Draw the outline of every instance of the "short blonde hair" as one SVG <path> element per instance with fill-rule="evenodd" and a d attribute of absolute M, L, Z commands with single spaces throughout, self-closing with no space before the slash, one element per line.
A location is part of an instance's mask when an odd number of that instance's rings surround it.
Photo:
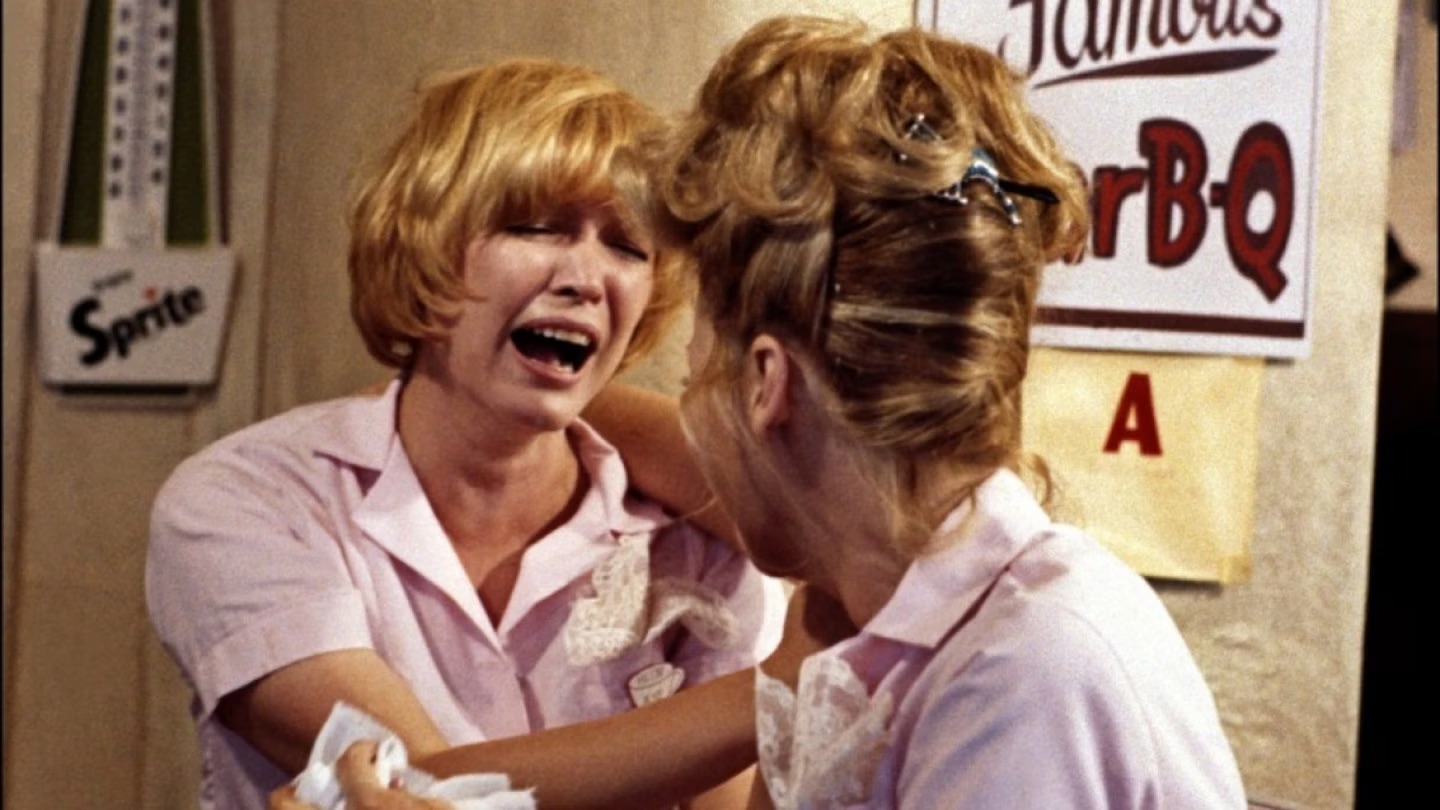
<path fill-rule="evenodd" d="M 1042 266 L 1054 258 L 1078 253 L 1088 229 L 1088 208 L 1084 180 L 1022 97 L 1022 79 L 993 54 L 919 29 L 871 37 L 861 23 L 784 16 L 759 23 L 725 52 L 701 88 L 695 108 L 681 126 L 661 189 L 689 244 L 699 281 L 699 307 L 714 323 L 716 339 L 709 366 L 695 372 L 707 395 L 725 398 L 751 340 L 762 331 L 779 337 L 825 381 L 832 420 L 867 460 L 865 466 L 900 514 L 917 515 L 917 471 L 935 466 L 966 471 L 971 479 L 1003 466 L 1019 466 L 1019 391 L 1027 366 L 1030 328 Z M 1051 205 L 1015 196 L 1023 224 L 1013 225 L 995 197 L 977 184 L 966 187 L 971 202 L 963 206 L 936 199 L 933 193 L 958 181 L 979 147 L 989 152 L 1002 177 L 1051 189 L 1059 200 Z M 934 137 L 912 138 L 906 127 L 921 115 Z M 910 526 L 902 534 L 919 543 L 932 527 Z"/>
<path fill-rule="evenodd" d="M 387 366 L 408 367 L 418 341 L 443 337 L 442 322 L 468 294 L 463 277 L 463 251 L 472 238 L 570 202 L 616 200 L 628 225 L 647 233 L 657 232 L 658 202 L 651 192 L 654 146 L 663 131 L 663 118 L 605 77 L 586 68 L 540 59 L 516 59 L 432 77 L 418 87 L 416 105 L 401 133 L 362 179 L 349 211 L 351 313 L 371 354 Z M 627 350 L 627 364 L 655 346 L 684 300 L 675 253 L 656 242 L 653 293 Z"/>

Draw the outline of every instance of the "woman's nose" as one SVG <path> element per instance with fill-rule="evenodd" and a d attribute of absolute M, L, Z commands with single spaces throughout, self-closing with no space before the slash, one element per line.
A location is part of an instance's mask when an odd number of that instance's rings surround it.
<path fill-rule="evenodd" d="M 604 247 L 598 240 L 590 238 L 580 238 L 566 250 L 558 262 L 552 279 L 551 288 L 556 294 L 586 301 L 597 301 L 603 298 Z"/>

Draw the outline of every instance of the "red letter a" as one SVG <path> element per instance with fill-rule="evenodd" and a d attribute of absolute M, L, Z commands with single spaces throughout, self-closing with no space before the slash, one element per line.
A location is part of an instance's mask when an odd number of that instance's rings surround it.
<path fill-rule="evenodd" d="M 1104 446 L 1105 453 L 1117 453 L 1122 443 L 1133 440 L 1139 443 L 1141 455 L 1158 456 L 1162 454 L 1149 376 L 1141 373 L 1130 373 Z"/>

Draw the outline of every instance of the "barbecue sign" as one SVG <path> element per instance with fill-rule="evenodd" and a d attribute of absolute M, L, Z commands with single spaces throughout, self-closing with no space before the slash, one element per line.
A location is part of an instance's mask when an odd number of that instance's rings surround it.
<path fill-rule="evenodd" d="M 1030 103 L 1050 122 L 1088 177 L 1092 199 L 1092 229 L 1084 262 L 1047 268 L 1033 340 L 1047 346 L 1302 358 L 1309 353 L 1324 4 L 1283 0 L 1217 0 L 1181 4 L 1166 0 L 919 0 L 919 24 L 995 51 L 1026 76 Z"/>

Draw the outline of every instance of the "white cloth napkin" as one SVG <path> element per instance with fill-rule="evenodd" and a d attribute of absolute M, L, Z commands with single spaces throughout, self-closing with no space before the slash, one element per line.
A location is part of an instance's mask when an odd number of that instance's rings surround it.
<path fill-rule="evenodd" d="M 459 810 L 536 810 L 532 792 L 511 790 L 509 778 L 503 774 L 468 774 L 440 780 L 423 771 L 409 766 L 407 753 L 401 740 L 379 722 L 362 711 L 343 702 L 337 702 L 316 740 L 306 768 L 294 780 L 297 798 L 325 810 L 345 810 L 346 805 L 335 771 L 336 760 L 354 743 L 363 740 L 374 740 L 378 745 L 376 766 L 379 782 L 387 785 L 398 776 L 406 790 L 414 795 L 445 800 Z"/>

